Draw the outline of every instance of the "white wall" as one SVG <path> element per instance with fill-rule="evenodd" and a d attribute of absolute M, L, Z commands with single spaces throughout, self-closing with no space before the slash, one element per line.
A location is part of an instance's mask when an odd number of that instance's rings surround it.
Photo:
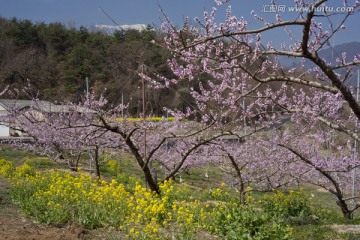
<path fill-rule="evenodd" d="M 9 127 L 3 125 L 2 126 L 0 122 L 0 137 L 9 137 L 10 135 Z M 0 115 L 4 115 L 8 113 L 8 112 L 1 104 L 0 106 Z"/>
<path fill-rule="evenodd" d="M 9 137 L 9 127 L 2 125 L 0 125 L 0 137 Z"/>

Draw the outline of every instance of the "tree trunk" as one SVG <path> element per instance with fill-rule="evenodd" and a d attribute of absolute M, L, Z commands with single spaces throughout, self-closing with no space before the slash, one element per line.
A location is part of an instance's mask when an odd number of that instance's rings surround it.
<path fill-rule="evenodd" d="M 144 174 L 145 178 L 145 180 L 150 189 L 160 195 L 160 190 L 158 185 L 154 179 L 150 170 L 149 165 L 146 160 L 146 156 L 142 157 L 136 144 L 132 141 L 131 136 L 136 130 L 135 128 L 132 132 L 128 134 L 122 131 L 117 127 L 112 126 L 108 124 L 104 118 L 100 117 L 100 119 L 106 128 L 111 131 L 117 133 L 121 135 L 125 141 L 126 145 L 127 145 L 134 156 L 138 164 L 141 168 Z"/>
<path fill-rule="evenodd" d="M 76 170 L 76 172 L 78 168 L 81 155 L 80 152 L 77 157 L 76 164 L 75 163 Z"/>
<path fill-rule="evenodd" d="M 239 195 L 240 204 L 244 204 L 246 201 L 246 193 L 243 188 L 242 191 L 240 188 Z"/>
<path fill-rule="evenodd" d="M 99 150 L 98 146 L 96 146 L 95 151 L 95 156 L 94 161 L 95 159 L 95 172 L 97 179 L 100 179 L 101 175 L 100 177 L 100 172 L 99 157 Z"/>
<path fill-rule="evenodd" d="M 342 198 L 341 196 L 337 196 L 338 200 L 336 202 L 337 204 L 340 208 L 344 217 L 347 219 L 351 219 L 351 217 L 352 211 L 350 211 L 346 203 Z"/>
<path fill-rule="evenodd" d="M 69 157 L 67 161 L 68 162 L 68 166 L 71 171 L 77 172 L 78 170 L 78 168 L 76 166 L 75 167 L 73 162 Z"/>
<path fill-rule="evenodd" d="M 150 161 L 149 166 L 150 170 L 152 174 L 154 180 L 157 185 L 158 185 L 158 180 L 156 168 L 153 167 L 151 162 Z"/>
<path fill-rule="evenodd" d="M 146 183 L 150 189 L 151 190 L 155 192 L 159 195 L 160 195 L 160 190 L 158 185 L 155 180 L 154 180 L 152 175 L 150 169 L 146 166 L 143 170 L 145 178 Z"/>
<path fill-rule="evenodd" d="M 239 181 L 239 186 L 240 186 L 238 190 L 239 190 L 239 198 L 240 204 L 241 204 L 245 203 L 246 199 L 246 196 L 245 185 L 242 177 L 241 170 L 238 164 L 233 156 L 228 153 L 227 154 L 228 156 L 231 162 L 231 163 L 235 170 L 236 171 L 237 177 Z"/>

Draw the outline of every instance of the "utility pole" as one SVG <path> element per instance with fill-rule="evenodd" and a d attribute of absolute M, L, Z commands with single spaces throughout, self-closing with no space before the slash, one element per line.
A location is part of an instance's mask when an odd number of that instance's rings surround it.
<path fill-rule="evenodd" d="M 147 153 L 146 130 L 145 121 L 146 123 L 146 118 L 145 114 L 146 114 L 145 95 L 145 83 L 143 76 L 142 78 L 142 93 L 143 109 L 142 108 L 143 112 L 142 116 L 143 118 L 144 136 L 144 159 L 146 163 L 147 161 Z M 142 63 L 141 68 L 141 69 L 142 77 L 144 73 L 144 66 Z"/>
<path fill-rule="evenodd" d="M 166 149 L 167 154 L 169 151 L 168 139 L 166 139 L 165 143 Z M 167 109 L 166 112 L 166 121 L 168 125 L 169 119 L 169 115 Z M 166 167 L 164 165 L 164 179 L 165 179 L 167 171 Z"/>
<path fill-rule="evenodd" d="M 124 120 L 124 104 L 123 91 L 121 94 L 121 98 L 122 110 L 121 109 L 122 120 Z"/>
<path fill-rule="evenodd" d="M 353 207 L 357 206 L 356 205 L 355 196 L 355 187 L 356 169 L 354 166 L 352 174 L 352 187 Z M 360 83 L 359 76 L 359 70 L 358 68 L 357 75 L 357 85 L 356 98 L 358 104 L 359 102 L 359 87 Z M 354 157 L 354 162 L 356 165 L 357 157 L 357 140 L 355 140 L 354 145 L 354 154 L 353 159 Z M 355 127 L 355 133 L 357 133 L 358 122 L 358 118 L 356 118 Z M 352 220 L 354 217 L 354 213 L 352 213 Z"/>
<path fill-rule="evenodd" d="M 87 76 L 85 80 L 86 82 L 86 97 L 88 101 L 89 93 L 89 80 Z"/>
<path fill-rule="evenodd" d="M 243 124 L 245 136 L 247 135 L 246 125 L 246 121 L 245 106 L 245 101 L 243 98 L 243 104 L 242 102 L 243 106 Z"/>
<path fill-rule="evenodd" d="M 147 140 L 146 121 L 146 103 L 145 84 L 145 80 L 143 76 L 142 78 L 141 76 L 142 86 L 142 103 L 143 107 L 142 112 L 143 110 L 142 117 L 143 122 L 144 138 L 144 153 L 143 158 L 144 164 L 145 162 L 144 168 L 147 167 L 146 165 L 148 165 L 148 166 L 151 172 L 152 168 L 152 163 L 148 161 L 151 160 L 146 158 L 148 158 L 147 153 Z M 141 65 L 141 69 L 142 77 L 144 73 L 144 64 Z M 147 188 L 148 186 L 148 185 L 146 181 L 145 181 Z M 155 178 L 156 180 L 156 177 Z"/>
<path fill-rule="evenodd" d="M 86 95 L 87 105 L 89 102 L 89 81 L 88 77 L 85 78 L 86 84 Z M 89 165 L 90 170 L 89 173 L 90 171 L 90 176 L 92 176 L 92 157 L 91 150 L 88 150 L 88 152 L 90 159 L 89 158 L 90 162 Z"/>

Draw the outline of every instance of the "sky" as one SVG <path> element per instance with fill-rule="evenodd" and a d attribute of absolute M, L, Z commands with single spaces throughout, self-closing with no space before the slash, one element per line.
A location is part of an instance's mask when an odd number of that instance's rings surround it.
<path fill-rule="evenodd" d="M 0 0 L 0 16 L 6 18 L 30 19 L 34 22 L 43 22 L 47 23 L 56 22 L 60 22 L 67 26 L 74 27 L 78 27 L 82 26 L 89 27 L 99 24 L 113 25 L 112 22 L 101 9 L 102 9 L 116 21 L 119 25 L 142 24 L 148 24 L 159 26 L 164 17 L 159 9 L 159 5 L 165 11 L 167 15 L 176 25 L 181 26 L 187 16 L 192 20 L 197 16 L 201 18 L 204 11 L 211 11 L 212 7 L 217 7 L 213 0 Z M 269 7 L 270 0 L 229 0 L 232 7 L 233 14 L 239 17 L 243 16 L 247 19 L 250 26 L 257 23 L 249 13 L 253 10 L 260 15 L 260 14 L 270 21 L 274 20 L 275 14 Z M 360 13 L 350 19 L 343 33 L 336 36 L 334 40 L 337 44 L 354 41 L 360 41 L 360 29 L 358 25 L 360 21 Z M 278 0 L 278 5 L 286 6 L 284 13 L 285 18 L 295 16 L 290 14 L 288 8 L 292 6 L 289 0 Z M 271 40 L 280 41 L 287 36 L 275 33 L 265 37 Z M 219 20 L 223 20 L 227 5 L 218 7 L 219 11 Z M 331 0 L 329 4 L 336 7 L 342 5 L 342 1 L 338 0 Z M 336 22 L 338 18 L 336 16 L 332 19 Z M 349 3 L 356 1 L 350 0 Z"/>

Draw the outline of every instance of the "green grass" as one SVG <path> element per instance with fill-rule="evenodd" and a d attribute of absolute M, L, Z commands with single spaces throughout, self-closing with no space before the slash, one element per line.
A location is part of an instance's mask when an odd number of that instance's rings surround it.
<path fill-rule="evenodd" d="M 293 232 L 294 234 L 292 239 L 297 240 L 326 240 L 334 239 L 351 240 L 360 239 L 360 235 L 352 233 L 340 233 L 334 230 L 334 229 L 327 225 L 302 225 L 300 226 L 292 226 L 293 228 Z"/>
<path fill-rule="evenodd" d="M 208 189 L 212 188 L 216 188 L 220 186 L 224 181 L 224 173 L 213 166 L 209 166 L 209 167 L 202 168 L 198 167 L 190 169 L 187 173 L 183 173 L 178 176 L 177 179 L 178 181 L 180 177 L 185 181 L 183 182 L 189 185 L 196 187 Z M 207 179 L 205 176 L 207 172 Z"/>
<path fill-rule="evenodd" d="M 33 153 L 34 152 L 22 150 L 9 145 L 0 145 L 0 158 L 9 159 L 10 159 L 13 161 L 14 165 L 21 165 L 25 161 L 30 158 L 34 158 L 39 156 Z"/>
<path fill-rule="evenodd" d="M 0 208 L 4 208 L 11 204 L 10 189 L 10 183 L 9 185 L 8 180 L 2 177 L 0 177 Z"/>

